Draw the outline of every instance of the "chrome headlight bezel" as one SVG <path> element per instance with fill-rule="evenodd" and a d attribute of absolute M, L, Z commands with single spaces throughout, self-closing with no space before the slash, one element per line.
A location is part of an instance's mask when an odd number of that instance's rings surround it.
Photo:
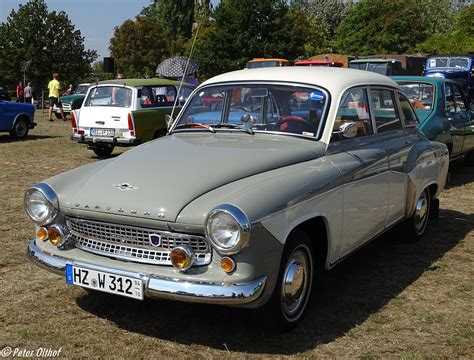
<path fill-rule="evenodd" d="M 28 215 L 32 221 L 38 225 L 43 226 L 50 224 L 57 216 L 59 212 L 59 202 L 56 194 L 52 188 L 48 185 L 44 183 L 38 183 L 29 188 L 25 193 L 24 199 L 24 203 L 25 209 Z M 41 196 L 44 200 L 42 205 L 46 206 L 47 211 L 45 216 L 39 217 L 35 213 L 32 209 L 31 196 L 36 193 L 41 199 Z"/>
<path fill-rule="evenodd" d="M 207 239 L 209 239 L 215 249 L 222 255 L 232 255 L 239 252 L 246 247 L 250 239 L 251 224 L 246 214 L 241 209 L 234 205 L 228 204 L 222 204 L 211 210 L 207 216 L 205 222 L 205 234 Z M 230 246 L 224 246 L 223 243 L 218 241 L 214 235 L 215 229 L 213 229 L 213 221 L 223 214 L 229 220 L 234 222 L 238 230 L 238 239 Z"/>

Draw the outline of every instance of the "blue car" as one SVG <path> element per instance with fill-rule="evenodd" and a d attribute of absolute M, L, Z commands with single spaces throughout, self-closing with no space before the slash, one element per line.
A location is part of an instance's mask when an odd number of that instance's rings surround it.
<path fill-rule="evenodd" d="M 28 135 L 29 129 L 33 129 L 36 125 L 34 118 L 35 108 L 32 104 L 24 103 L 16 103 L 0 100 L 0 132 L 9 132 L 12 137 L 22 139 Z"/>

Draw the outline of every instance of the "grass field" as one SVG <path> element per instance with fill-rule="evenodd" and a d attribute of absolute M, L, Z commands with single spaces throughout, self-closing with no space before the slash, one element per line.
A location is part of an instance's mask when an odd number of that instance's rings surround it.
<path fill-rule="evenodd" d="M 7 134 L 0 134 L 0 293 L 0 349 L 8 347 L 32 350 L 43 347 L 61 350 L 61 355 L 68 357 L 169 358 L 191 358 L 204 359 L 265 357 L 368 358 L 402 357 L 408 359 L 437 358 L 472 358 L 474 354 L 473 324 L 474 168 L 463 167 L 463 162 L 452 164 L 448 188 L 441 195 L 440 219 L 431 223 L 424 240 L 414 244 L 400 243 L 394 231 L 381 237 L 321 277 L 317 282 L 307 315 L 301 326 L 290 333 L 278 334 L 265 327 L 261 316 L 257 312 L 213 306 L 150 300 L 141 302 L 112 296 L 89 295 L 78 287 L 66 286 L 64 279 L 40 269 L 28 261 L 25 255 L 28 240 L 34 237 L 33 225 L 23 210 L 23 192 L 33 183 L 61 172 L 99 159 L 82 145 L 69 141 L 70 125 L 62 121 L 49 123 L 40 111 L 37 115 L 38 126 L 25 141 L 12 141 Z"/>

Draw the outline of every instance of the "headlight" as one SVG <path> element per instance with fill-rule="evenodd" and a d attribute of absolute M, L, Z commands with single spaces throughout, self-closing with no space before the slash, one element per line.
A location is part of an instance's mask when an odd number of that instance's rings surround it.
<path fill-rule="evenodd" d="M 249 220 L 243 211 L 233 205 L 227 204 L 223 204 L 211 210 L 206 219 L 205 228 L 206 237 L 211 241 L 214 246 L 221 254 L 228 255 L 234 254 L 238 252 L 246 246 L 250 237 L 250 228 L 251 228 Z"/>
<path fill-rule="evenodd" d="M 26 191 L 24 200 L 26 212 L 34 222 L 39 225 L 46 225 L 52 222 L 58 214 L 59 206 L 57 196 L 49 185 L 42 183 L 40 183 L 35 185 Z"/>

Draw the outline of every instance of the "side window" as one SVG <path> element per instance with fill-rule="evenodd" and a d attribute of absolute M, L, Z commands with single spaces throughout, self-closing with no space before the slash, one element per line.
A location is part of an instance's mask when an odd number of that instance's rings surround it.
<path fill-rule="evenodd" d="M 154 86 L 152 89 L 152 93 L 153 93 L 156 99 L 157 106 L 172 106 L 174 103 L 176 96 L 176 90 L 174 86 Z"/>
<path fill-rule="evenodd" d="M 453 91 L 455 107 L 455 111 L 458 112 L 463 112 L 467 111 L 467 107 L 462 93 L 459 86 L 457 85 L 453 85 Z"/>
<path fill-rule="evenodd" d="M 148 87 L 143 87 L 141 90 L 140 94 L 141 94 L 140 100 L 140 104 L 142 108 L 156 107 L 158 105 L 155 103 L 155 99 L 151 91 Z"/>
<path fill-rule="evenodd" d="M 347 123 L 355 123 L 358 129 L 356 137 L 374 134 L 373 131 L 371 122 L 368 102 L 367 91 L 365 88 L 354 88 L 346 91 L 342 96 L 336 116 L 336 118 L 333 129 L 332 141 L 335 141 L 344 139 L 341 134 L 340 127 Z"/>
<path fill-rule="evenodd" d="M 446 107 L 446 111 L 452 113 L 456 112 L 455 111 L 455 107 L 453 91 L 452 86 L 451 84 L 446 84 L 445 87 Z"/>
<path fill-rule="evenodd" d="M 416 126 L 418 122 L 417 118 L 412 107 L 407 99 L 403 94 L 399 94 L 399 100 L 401 107 L 401 114 L 404 122 L 406 126 Z"/>
<path fill-rule="evenodd" d="M 378 133 L 389 131 L 401 129 L 402 125 L 396 107 L 395 95 L 392 90 L 378 89 L 370 89 L 371 97 L 371 103 L 374 114 L 375 121 L 377 130 Z"/>

